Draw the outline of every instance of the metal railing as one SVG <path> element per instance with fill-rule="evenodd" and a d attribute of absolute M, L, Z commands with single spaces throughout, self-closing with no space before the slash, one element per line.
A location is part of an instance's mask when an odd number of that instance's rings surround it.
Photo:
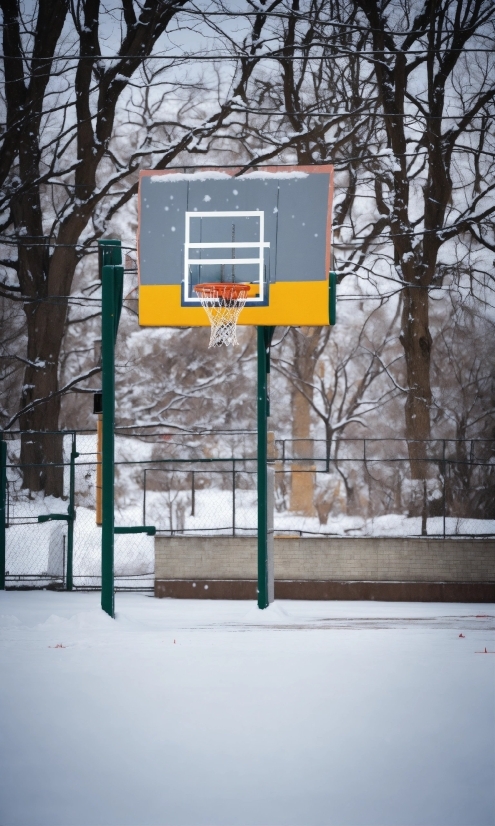
<path fill-rule="evenodd" d="M 429 537 L 439 539 L 468 537 L 476 539 L 495 536 L 495 441 L 432 440 L 424 445 L 424 472 L 421 479 L 412 479 L 406 440 L 341 440 L 329 450 L 324 440 L 276 440 L 275 445 L 275 533 L 286 535 L 340 537 Z M 57 462 L 23 462 L 20 434 L 7 435 L 6 487 L 0 529 L 0 556 L 5 541 L 5 576 L 7 587 L 99 588 L 101 580 L 101 529 L 96 523 L 96 438 L 93 432 L 53 434 L 59 441 Z M 140 436 L 118 437 L 115 470 L 115 522 L 118 529 L 129 529 L 137 525 L 154 525 L 161 535 L 255 535 L 257 530 L 256 463 L 254 456 L 220 455 L 226 440 L 203 446 L 215 455 L 199 456 L 200 439 L 190 435 L 151 443 Z M 144 534 L 124 533 L 115 536 L 115 581 L 117 589 L 152 588 L 154 572 L 154 539 Z M 32 490 L 35 483 L 42 488 L 48 477 L 59 497 Z M 47 440 L 51 434 L 31 434 Z"/>

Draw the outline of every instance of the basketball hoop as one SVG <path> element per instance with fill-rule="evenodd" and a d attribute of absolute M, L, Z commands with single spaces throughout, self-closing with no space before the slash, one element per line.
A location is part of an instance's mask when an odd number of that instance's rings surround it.
<path fill-rule="evenodd" d="M 203 283 L 194 286 L 194 290 L 198 295 L 210 321 L 211 331 L 209 347 L 215 347 L 223 345 L 237 345 L 236 328 L 238 318 L 245 304 L 250 285 L 241 283 Z"/>

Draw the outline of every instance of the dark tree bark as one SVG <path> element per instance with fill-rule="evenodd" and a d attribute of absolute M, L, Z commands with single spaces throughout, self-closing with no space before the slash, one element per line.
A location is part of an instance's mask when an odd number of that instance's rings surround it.
<path fill-rule="evenodd" d="M 430 413 L 432 397 L 430 375 L 432 341 L 429 326 L 429 302 L 427 289 L 423 289 L 404 287 L 403 294 L 402 327 L 400 338 L 405 354 L 407 391 L 405 405 L 405 420 L 412 479 L 423 479 L 426 471 L 426 455 L 425 440 L 429 439 L 431 434 L 430 423 Z"/>
<path fill-rule="evenodd" d="M 21 407 L 25 407 L 39 397 L 49 397 L 57 388 L 58 360 L 65 322 L 66 309 L 64 303 L 52 307 L 46 300 L 49 293 L 49 250 L 44 238 L 40 192 L 35 183 L 40 177 L 40 158 L 39 134 L 45 91 L 50 78 L 53 55 L 67 15 L 67 0 L 40 0 L 38 17 L 35 30 L 30 82 L 25 83 L 18 0 L 2 0 L 7 108 L 7 135 L 0 163 L 4 181 L 16 154 L 18 161 L 18 178 L 12 181 L 11 214 L 16 233 L 19 238 L 17 271 L 21 290 L 25 297 L 24 310 L 26 315 L 28 339 L 27 361 L 21 398 Z M 39 439 L 30 434 L 23 434 L 21 448 L 24 486 L 34 491 L 45 489 L 48 495 L 63 496 L 63 472 L 59 466 L 62 461 L 62 440 L 56 437 Z M 56 397 L 41 408 L 37 408 L 20 419 L 23 430 L 57 430 L 60 399 Z"/>
<path fill-rule="evenodd" d="M 141 66 L 169 25 L 188 4 L 188 0 L 147 0 L 138 7 L 127 0 L 122 0 L 122 39 L 114 61 L 100 61 L 100 22 L 103 10 L 98 0 L 82 0 L 76 7 L 67 0 L 41 0 L 37 6 L 32 45 L 26 59 L 20 0 L 0 0 L 3 17 L 3 43 L 5 72 L 6 126 L 0 150 L 0 182 L 6 193 L 0 204 L 7 214 L 3 227 L 9 229 L 18 251 L 17 270 L 27 323 L 27 358 L 19 412 L 8 424 L 18 423 L 23 431 L 31 431 L 22 436 L 21 461 L 24 467 L 24 486 L 34 491 L 44 490 L 47 495 L 62 496 L 62 438 L 35 435 L 43 431 L 57 431 L 60 411 L 59 360 L 67 320 L 68 298 L 77 266 L 90 244 L 103 234 L 106 221 L 136 193 L 135 174 L 145 158 L 152 156 L 148 143 L 122 161 L 114 158 L 111 147 L 119 101 L 132 76 Z M 263 12 L 253 18 L 251 43 L 242 47 L 243 54 L 231 94 L 205 122 L 191 129 L 184 128 L 175 140 L 154 148 L 159 157 L 154 167 L 163 169 L 197 140 L 210 137 L 236 107 L 235 97 L 246 98 L 245 86 L 258 61 L 256 45 L 267 18 Z M 74 122 L 66 101 L 57 106 L 46 99 L 50 79 L 63 75 L 64 63 L 60 53 L 62 32 L 71 14 L 74 29 L 77 60 L 73 103 L 76 117 Z M 66 188 L 67 199 L 56 216 L 51 215 L 51 236 L 44 235 L 43 194 L 46 183 L 56 177 Z M 51 109 L 61 124 L 55 151 L 44 155 L 42 125 Z M 80 242 L 98 208 L 104 213 L 88 238 Z M 108 162 L 113 171 L 102 184 L 102 162 Z M 276 8 L 282 0 L 274 0 L 268 8 Z M 114 194 L 115 185 L 125 193 Z"/>
<path fill-rule="evenodd" d="M 404 285 L 401 341 L 405 354 L 407 382 L 405 420 L 412 479 L 425 479 L 427 474 L 426 440 L 430 438 L 431 404 L 432 397 L 430 373 L 432 340 L 429 327 L 429 291 L 435 280 L 439 250 L 445 240 L 471 228 L 468 220 L 446 229 L 446 220 L 452 195 L 451 164 L 456 141 L 495 95 L 493 77 L 482 78 L 476 93 L 465 100 L 464 115 L 460 117 L 457 127 L 443 127 L 448 99 L 447 88 L 464 49 L 493 17 L 493 5 L 486 0 L 453 0 L 425 1 L 411 17 L 412 8 L 403 3 L 404 17 L 393 30 L 390 26 L 383 5 L 377 0 L 357 0 L 371 27 L 375 68 L 388 144 L 394 159 L 390 189 L 390 231 L 397 267 Z M 426 183 L 423 190 L 423 214 L 420 220 L 413 213 L 411 198 L 412 180 L 408 153 L 411 142 L 407 135 L 407 112 L 412 110 L 415 118 L 422 124 L 423 136 L 415 145 L 426 148 Z M 411 82 L 413 74 L 423 63 L 425 79 L 425 93 L 416 93 Z"/>
<path fill-rule="evenodd" d="M 310 440 L 314 377 L 318 359 L 328 339 L 329 329 L 318 327 L 305 327 L 292 330 L 293 356 L 293 364 L 291 370 L 296 380 L 292 385 L 291 396 L 293 455 L 296 460 L 309 460 L 312 456 L 313 446 Z M 290 506 L 291 511 L 303 513 L 307 516 L 315 516 L 314 493 L 314 467 L 308 462 L 301 461 L 293 467 Z"/>

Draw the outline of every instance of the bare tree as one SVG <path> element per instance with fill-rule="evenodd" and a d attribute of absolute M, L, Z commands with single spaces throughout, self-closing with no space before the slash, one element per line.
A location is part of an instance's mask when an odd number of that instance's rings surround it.
<path fill-rule="evenodd" d="M 274 369 L 287 380 L 293 393 L 304 402 L 303 410 L 301 401 L 296 401 L 291 410 L 293 439 L 297 439 L 293 446 L 293 456 L 308 459 L 314 456 L 313 445 L 309 443 L 309 419 L 323 427 L 327 467 L 331 459 L 337 463 L 340 441 L 352 430 L 370 427 L 391 400 L 402 395 L 403 390 L 392 377 L 392 369 L 399 358 L 396 327 L 397 315 L 390 317 L 375 308 L 363 323 L 360 315 L 351 323 L 348 318 L 345 334 L 340 336 L 328 328 L 321 328 L 322 334 L 316 340 L 315 329 L 309 348 L 307 336 L 300 333 L 284 340 L 284 348 L 281 354 L 274 358 Z M 307 503 L 314 500 L 313 481 L 309 474 L 295 476 L 296 492 L 291 491 L 291 506 L 293 510 L 308 510 L 297 505 L 299 501 Z M 345 475 L 341 473 L 350 499 L 352 494 Z M 301 425 L 305 431 L 301 437 Z M 299 492 L 298 485 L 304 489 Z"/>
<path fill-rule="evenodd" d="M 335 222 L 338 227 L 352 208 L 356 187 L 356 170 L 367 153 L 374 122 L 369 113 L 377 103 L 372 67 L 360 60 L 359 54 L 369 39 L 369 32 L 355 29 L 356 9 L 352 3 L 319 2 L 307 3 L 289 2 L 286 16 L 276 26 L 277 47 L 272 49 L 280 71 L 268 74 L 259 67 L 251 82 L 251 115 L 246 121 L 244 148 L 251 160 L 246 166 L 276 157 L 299 164 L 335 163 L 338 169 Z M 284 362 L 285 376 L 290 377 L 291 421 L 294 455 L 299 459 L 308 458 L 315 368 L 329 341 L 329 329 L 309 327 L 290 330 L 287 340 L 291 346 L 291 363 Z M 313 485 L 308 473 L 293 476 L 291 499 L 293 509 L 313 512 Z"/>
<path fill-rule="evenodd" d="M 469 232 L 478 242 L 494 250 L 490 218 L 495 212 L 492 194 L 495 182 L 488 174 L 493 168 L 493 157 L 482 149 L 487 141 L 487 118 L 493 115 L 495 67 L 493 53 L 494 15 L 493 4 L 484 0 L 444 0 L 419 4 L 404 0 L 386 8 L 376 0 L 358 0 L 372 32 L 373 51 L 368 57 L 374 64 L 390 161 L 386 182 L 387 194 L 376 200 L 388 220 L 396 270 L 403 292 L 402 330 L 401 339 L 406 361 L 407 385 L 405 416 L 413 478 L 422 479 L 425 471 L 425 440 L 430 437 L 432 397 L 430 373 L 432 341 L 429 319 L 429 290 L 436 285 L 440 252 L 450 239 Z M 480 163 L 485 174 L 476 173 Z M 466 161 L 475 158 L 472 169 Z"/>
<path fill-rule="evenodd" d="M 125 1 L 108 11 L 95 0 L 83 0 L 74 5 L 65 0 L 42 0 L 31 9 L 22 7 L 21 0 L 0 0 L 3 17 L 3 57 L 5 101 L 5 119 L 0 150 L 0 180 L 4 188 L 0 206 L 5 243 L 17 249 L 16 259 L 5 258 L 2 265 L 15 270 L 17 282 L 5 281 L 2 290 L 8 296 L 19 286 L 27 325 L 27 349 L 20 408 L 5 426 L 18 422 L 23 431 L 57 430 L 62 393 L 98 370 L 73 378 L 67 387 L 59 386 L 59 360 L 66 326 L 68 301 L 77 265 L 91 251 L 112 217 L 127 204 L 136 191 L 136 173 L 143 164 L 162 170 L 183 152 L 203 153 L 202 144 L 229 118 L 257 63 L 257 44 L 267 16 L 263 11 L 253 14 L 245 40 L 238 45 L 243 56 L 235 65 L 223 100 L 202 119 L 183 124 L 179 117 L 171 138 L 162 141 L 157 114 L 135 145 L 123 135 L 115 142 L 115 127 L 123 121 L 118 113 L 132 105 L 129 90 L 146 82 L 150 58 L 161 43 L 165 53 L 159 80 L 171 89 L 184 86 L 184 80 L 176 79 L 177 61 L 166 60 L 167 44 L 163 39 L 164 33 L 187 25 L 184 14 L 197 8 L 186 0 L 166 0 L 158 4 L 151 0 L 141 4 Z M 26 438 L 22 440 L 21 461 L 27 466 L 23 482 L 31 489 L 62 495 L 62 476 L 56 467 L 62 457 L 61 439 Z M 105 37 L 112 46 L 110 56 L 102 54 Z M 40 474 L 34 465 L 48 464 L 48 472 Z M 282 0 L 273 0 L 267 8 L 274 10 Z M 147 68 L 137 84 L 144 63 Z M 164 79 L 164 64 L 169 73 Z"/>
<path fill-rule="evenodd" d="M 187 0 L 138 3 L 126 0 L 109 11 L 95 1 L 41 0 L 32 13 L 18 0 L 0 0 L 3 15 L 5 112 L 0 149 L 2 230 L 6 251 L 0 263 L 5 273 L 1 292 L 22 305 L 27 341 L 20 408 L 3 416 L 4 427 L 18 422 L 24 430 L 57 429 L 62 395 L 98 373 L 86 341 L 78 354 L 73 330 L 84 340 L 93 324 L 90 310 L 68 312 L 76 284 L 81 305 L 81 270 L 95 272 L 95 241 L 132 210 L 139 168 L 210 162 L 239 162 L 241 173 L 262 162 L 335 163 L 335 259 L 343 289 L 366 298 L 402 294 L 402 338 L 406 378 L 394 381 L 405 388 L 405 419 L 413 477 L 423 479 L 425 440 L 442 399 L 432 399 L 430 296 L 441 287 L 459 283 L 453 240 L 462 241 L 472 259 L 479 251 L 495 249 L 493 207 L 493 8 L 489 0 L 397 0 L 384 6 L 376 0 L 298 0 L 246 1 L 244 16 L 222 0 L 204 6 Z M 305 434 L 314 401 L 315 369 L 321 346 L 332 346 L 326 332 L 310 330 L 291 334 L 300 347 L 298 371 L 305 376 L 306 397 L 293 381 L 292 399 Z M 181 388 L 178 399 L 149 398 L 149 415 L 164 411 L 195 416 L 202 409 L 190 387 L 175 374 Z M 201 38 L 195 52 L 221 46 L 225 58 L 199 73 L 184 45 L 179 60 L 171 36 Z M 55 463 L 61 459 L 61 442 L 23 439 L 23 462 Z M 42 478 L 34 472 L 24 480 L 32 488 L 60 494 L 60 472 Z M 232 405 L 217 398 L 221 388 L 234 386 L 210 375 L 214 410 L 232 411 Z M 489 278 L 485 263 L 470 271 L 475 300 Z M 4 364 L 14 355 L 6 346 Z M 236 14 L 236 26 L 224 25 Z"/>
<path fill-rule="evenodd" d="M 375 289 L 377 298 L 402 292 L 401 340 L 406 364 L 404 413 L 413 478 L 422 479 L 425 469 L 425 441 L 430 437 L 432 416 L 430 291 L 454 285 L 458 251 L 453 239 L 461 239 L 472 257 L 478 250 L 494 251 L 494 119 L 495 73 L 493 44 L 495 15 L 491 1 L 443 0 L 438 3 L 402 0 L 384 5 L 375 0 L 362 0 L 358 3 L 291 5 L 293 13 L 283 24 L 279 74 L 252 82 L 260 94 L 258 111 L 264 110 L 284 113 L 283 118 L 272 115 L 257 129 L 256 162 L 282 151 L 302 162 L 334 162 L 337 171 L 334 219 L 335 256 L 341 282 L 352 274 L 359 276 L 365 296 Z M 485 258 L 483 275 L 478 265 L 478 294 L 485 286 L 492 263 Z M 263 144 L 269 147 L 263 154 L 258 147 Z"/>

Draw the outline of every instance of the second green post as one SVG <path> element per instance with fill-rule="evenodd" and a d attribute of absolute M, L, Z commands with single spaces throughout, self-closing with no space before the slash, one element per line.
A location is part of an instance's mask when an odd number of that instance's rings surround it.
<path fill-rule="evenodd" d="M 115 411 L 115 345 L 122 303 L 123 274 L 121 244 L 119 240 L 99 240 L 99 259 L 102 284 L 102 509 L 102 580 L 101 603 L 102 608 L 109 616 L 114 617 L 114 437 Z"/>
<path fill-rule="evenodd" d="M 258 492 L 258 605 L 260 609 L 267 608 L 273 598 L 274 585 L 273 578 L 273 497 L 271 489 L 273 485 L 273 470 L 268 468 L 268 439 L 269 395 L 268 380 L 270 369 L 270 347 L 275 327 L 257 327 L 257 362 L 258 378 L 257 401 L 257 425 L 258 439 L 257 462 Z"/>

